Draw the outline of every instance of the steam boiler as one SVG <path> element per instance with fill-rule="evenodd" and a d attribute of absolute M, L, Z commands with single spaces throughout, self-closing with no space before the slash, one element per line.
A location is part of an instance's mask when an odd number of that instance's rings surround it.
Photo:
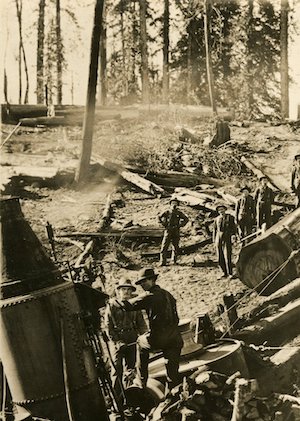
<path fill-rule="evenodd" d="M 1 203 L 1 243 L 2 277 L 0 287 L 0 355 L 14 404 L 26 409 L 32 416 L 47 419 L 61 421 L 72 419 L 76 421 L 108 421 L 108 415 L 98 377 L 93 351 L 86 332 L 86 328 L 82 315 L 82 307 L 76 286 L 71 281 L 65 280 L 42 246 L 40 242 L 23 215 L 18 198 L 2 198 Z M 105 294 L 99 293 L 100 306 L 105 304 Z"/>

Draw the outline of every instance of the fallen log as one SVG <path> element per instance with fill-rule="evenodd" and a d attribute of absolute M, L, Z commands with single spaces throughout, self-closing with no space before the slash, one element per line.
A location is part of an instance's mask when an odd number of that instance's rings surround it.
<path fill-rule="evenodd" d="M 161 239 L 163 235 L 164 230 L 160 228 L 142 227 L 135 227 L 122 230 L 113 230 L 101 232 L 78 232 L 61 234 L 57 235 L 58 238 L 71 237 L 69 238 L 75 237 L 82 238 L 86 237 L 95 238 L 106 238 L 113 237 L 118 238 L 135 239 L 142 238 Z"/>
<path fill-rule="evenodd" d="M 296 210 L 288 214 L 261 235 L 243 247 L 239 254 L 236 266 L 239 279 L 246 285 L 251 288 L 255 287 L 258 292 L 264 289 L 263 295 L 269 295 L 296 278 L 300 276 L 300 255 L 293 252 L 300 250 L 300 210 L 298 207 Z M 283 266 L 271 283 L 267 276 L 276 272 L 283 264 Z"/>
<path fill-rule="evenodd" d="M 134 185 L 140 189 L 149 193 L 153 195 L 153 196 L 162 195 L 165 193 L 164 189 L 148 180 L 140 176 L 125 169 L 119 165 L 115 163 L 108 161 L 97 156 L 96 159 L 99 164 L 110 171 L 118 173 L 123 179 Z"/>
<path fill-rule="evenodd" d="M 218 191 L 217 189 L 217 194 L 220 195 L 225 202 L 231 205 L 236 205 L 238 198 L 230 194 L 223 191 L 224 190 L 219 189 Z"/>
<path fill-rule="evenodd" d="M 266 309 L 271 306 L 282 307 L 294 300 L 300 298 L 300 278 L 298 278 L 286 285 L 275 292 L 268 297 L 264 299 L 265 300 L 253 309 L 251 311 L 249 315 L 250 320 L 257 315 L 261 313 Z"/>
<path fill-rule="evenodd" d="M 26 118 L 22 118 L 18 120 L 22 123 L 22 126 L 27 126 L 31 127 L 40 126 L 44 126 L 51 127 L 56 126 L 65 125 L 65 118 L 59 116 L 49 117 L 45 116 L 47 117 Z"/>
<path fill-rule="evenodd" d="M 202 175 L 195 174 L 184 172 L 169 171 L 164 173 L 148 173 L 146 176 L 147 179 L 159 185 L 165 186 L 176 187 L 193 187 L 202 184 L 212 185 L 218 187 L 224 184 L 220 180 Z"/>
<path fill-rule="evenodd" d="M 113 211 L 112 210 L 112 203 L 113 205 L 112 194 L 108 195 L 106 205 L 103 212 L 102 217 L 99 223 L 99 231 L 101 231 L 109 226 Z"/>
<path fill-rule="evenodd" d="M 212 243 L 212 238 L 208 238 L 206 239 L 180 247 L 179 252 L 180 255 L 185 255 L 193 252 L 207 245 Z M 141 257 L 146 258 L 158 258 L 160 254 L 160 250 L 158 249 L 153 249 L 155 250 L 150 250 L 146 252 L 141 253 Z M 169 258 L 171 254 L 171 250 L 170 249 L 168 253 L 169 254 Z"/>
<path fill-rule="evenodd" d="M 82 262 L 85 258 L 86 256 L 90 254 L 92 249 L 94 245 L 94 240 L 90 240 L 87 244 L 82 252 L 78 257 L 74 265 L 74 268 L 79 268 Z"/>
<path fill-rule="evenodd" d="M 252 325 L 245 327 L 239 331 L 235 332 L 234 338 L 244 341 L 247 344 L 261 345 L 267 343 L 268 346 L 279 346 L 294 338 L 299 332 L 300 303 L 300 299 L 297 299 L 278 310 L 276 314 L 262 319 Z"/>
<path fill-rule="evenodd" d="M 244 156 L 242 156 L 241 159 L 240 159 L 243 164 L 255 174 L 258 178 L 262 177 L 262 176 L 267 178 L 268 180 L 267 184 L 272 190 L 276 191 L 280 191 L 280 190 L 266 175 L 263 171 L 258 168 L 249 160 Z"/>
<path fill-rule="evenodd" d="M 200 140 L 199 136 L 192 131 L 192 129 L 187 130 L 186 128 L 181 127 L 179 130 L 179 141 L 191 141 L 191 143 L 200 143 L 201 140 Z"/>
<path fill-rule="evenodd" d="M 191 190 L 185 189 L 176 189 L 176 193 L 174 195 L 175 198 L 181 202 L 183 202 L 193 207 L 200 207 L 205 210 L 208 211 L 215 211 L 215 204 L 213 200 L 212 196 L 207 195 L 202 193 L 195 192 Z"/>
<path fill-rule="evenodd" d="M 18 104 L 1 104 L 1 120 L 3 124 L 17 124 L 20 118 L 29 118 L 47 116 L 47 110 L 48 112 L 47 106 L 43 105 Z"/>

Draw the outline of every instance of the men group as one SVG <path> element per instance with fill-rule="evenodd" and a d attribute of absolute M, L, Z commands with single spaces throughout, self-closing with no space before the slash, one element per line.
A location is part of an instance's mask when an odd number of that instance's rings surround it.
<path fill-rule="evenodd" d="M 155 351 L 161 351 L 166 361 L 167 381 L 169 389 L 178 384 L 180 380 L 178 371 L 181 350 L 183 343 L 178 325 L 179 321 L 175 298 L 166 290 L 159 287 L 156 283 L 157 275 L 151 267 L 142 270 L 138 279 L 134 284 L 142 287 L 145 293 L 132 297 L 132 291 L 136 289 L 128 280 L 116 288 L 122 292 L 122 296 L 118 297 L 108 304 L 106 311 L 106 325 L 112 344 L 111 362 L 112 366 L 112 379 L 116 393 L 120 392 L 120 385 L 123 380 L 123 359 L 125 359 L 127 367 L 131 369 L 135 366 L 136 372 L 134 383 L 137 387 L 145 388 L 148 380 L 148 371 L 149 353 Z M 149 328 L 145 330 L 145 325 L 142 319 L 142 309 L 147 313 Z"/>

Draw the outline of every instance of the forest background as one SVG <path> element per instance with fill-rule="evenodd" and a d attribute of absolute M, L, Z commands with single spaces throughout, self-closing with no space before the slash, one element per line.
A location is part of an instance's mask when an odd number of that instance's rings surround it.
<path fill-rule="evenodd" d="M 37 83 L 37 68 L 38 32 L 39 15 L 44 4 L 44 33 L 42 86 L 47 85 L 48 99 L 55 103 L 60 101 L 65 104 L 85 104 L 94 11 L 94 1 L 64 0 L 1 0 L 1 23 L 1 85 L 7 80 L 7 97 L 10 103 L 24 102 L 26 91 L 26 76 L 24 72 L 24 60 L 21 58 L 22 74 L 22 93 L 20 99 L 19 58 L 23 54 L 20 50 L 17 10 L 21 10 L 23 43 L 28 71 L 28 103 L 45 102 L 44 94 L 38 100 Z M 258 117 L 263 113 L 277 115 L 280 109 L 280 0 L 214 0 L 212 4 L 210 29 L 212 62 L 218 105 L 233 108 L 244 117 Z M 145 102 L 155 104 L 166 102 L 196 105 L 210 105 L 206 74 L 203 2 L 199 0 L 149 0 L 146 4 L 146 48 L 149 82 L 147 98 Z M 143 100 L 142 83 L 143 46 L 142 42 L 140 2 L 132 0 L 107 0 L 105 7 L 106 35 L 106 52 L 105 86 L 99 86 L 99 91 L 106 89 L 105 103 L 129 105 Z M 290 117 L 296 118 L 300 95 L 300 0 L 290 0 L 289 5 L 289 33 Z M 167 97 L 164 93 L 163 70 L 163 47 L 165 43 L 164 27 L 166 23 L 165 4 L 169 4 L 169 89 Z M 58 4 L 60 9 L 60 45 L 57 50 L 57 10 Z M 61 67 L 61 83 L 57 79 L 58 63 Z M 3 85 L 1 91 L 1 103 L 5 100 Z M 59 82 L 61 86 L 60 99 L 57 92 Z"/>

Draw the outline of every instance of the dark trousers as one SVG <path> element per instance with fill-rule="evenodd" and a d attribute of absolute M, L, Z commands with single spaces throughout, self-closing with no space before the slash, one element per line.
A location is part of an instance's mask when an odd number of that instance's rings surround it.
<path fill-rule="evenodd" d="M 248 236 L 252 233 L 253 222 L 252 219 L 248 218 L 242 218 L 238 223 L 238 230 L 240 238 L 242 239 Z M 246 243 L 250 240 L 245 240 L 245 244 Z"/>
<path fill-rule="evenodd" d="M 295 191 L 296 199 L 296 208 L 300 207 L 300 184 L 299 184 L 296 189 Z"/>
<path fill-rule="evenodd" d="M 136 345 L 134 344 L 129 346 L 125 346 L 120 348 L 117 344 L 111 343 L 110 349 L 112 361 L 111 374 L 112 385 L 117 397 L 121 395 L 121 386 L 120 384 L 123 380 L 123 367 L 125 364 L 125 371 L 129 372 L 134 370 L 136 361 Z"/>
<path fill-rule="evenodd" d="M 172 230 L 165 230 L 161 246 L 161 261 L 164 265 L 166 262 L 168 249 L 170 244 L 172 245 L 172 252 L 171 261 L 176 264 L 178 253 L 179 255 L 179 246 L 180 234 L 178 229 L 174 229 Z"/>
<path fill-rule="evenodd" d="M 217 239 L 216 244 L 216 249 L 217 257 L 219 265 L 223 271 L 224 275 L 232 275 L 232 247 L 231 238 L 227 239 Z"/>
<path fill-rule="evenodd" d="M 183 344 L 180 334 L 168 343 L 166 340 L 162 347 L 158 347 L 159 343 L 157 343 L 154 348 L 150 343 L 149 340 L 150 333 L 147 333 L 140 336 L 137 341 L 136 375 L 137 383 L 144 387 L 146 386 L 148 378 L 148 374 L 149 352 L 156 350 L 160 350 L 163 352 L 163 356 L 165 360 L 167 376 L 167 381 L 169 385 L 169 389 L 170 389 L 180 383 L 180 377 L 178 372 L 179 368 L 180 355 Z"/>
<path fill-rule="evenodd" d="M 257 223 L 257 227 L 260 228 L 261 228 L 263 223 L 265 223 L 267 228 L 268 228 L 272 225 L 271 214 L 271 205 L 269 204 L 262 203 L 258 203 L 256 210 Z"/>

